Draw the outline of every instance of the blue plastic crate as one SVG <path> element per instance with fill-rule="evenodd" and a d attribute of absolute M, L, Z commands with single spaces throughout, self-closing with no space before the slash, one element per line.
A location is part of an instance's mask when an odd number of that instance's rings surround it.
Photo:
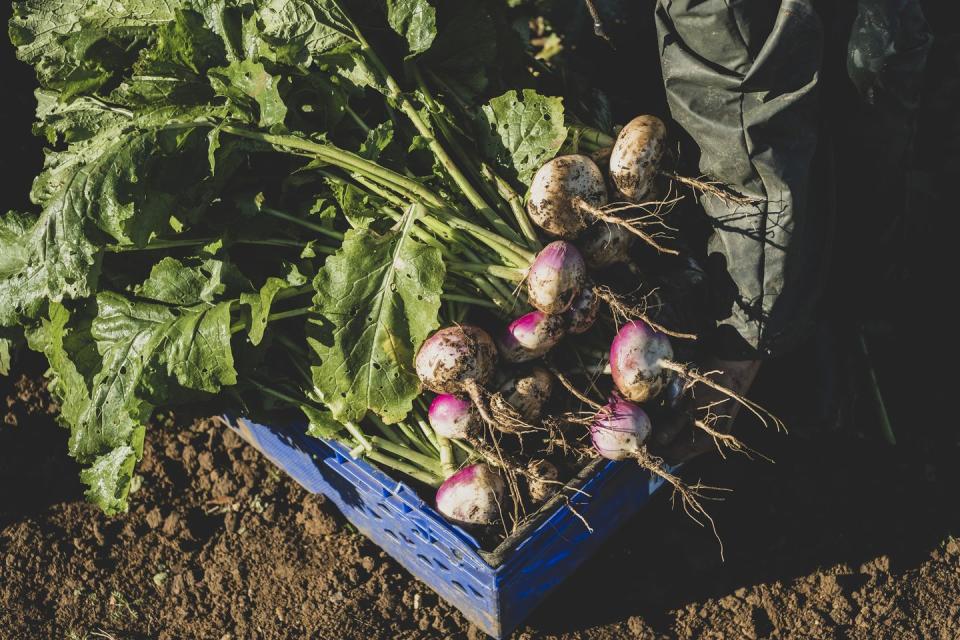
<path fill-rule="evenodd" d="M 596 461 L 583 470 L 576 483 L 583 493 L 567 492 L 570 504 L 595 529 L 589 533 L 583 522 L 559 496 L 547 503 L 536 516 L 492 551 L 484 551 L 472 534 L 448 521 L 404 483 L 396 481 L 364 461 L 352 458 L 343 445 L 306 436 L 305 425 L 268 426 L 243 419 L 228 422 L 232 428 L 306 489 L 329 497 L 353 525 L 492 637 L 504 638 L 522 622 L 532 610 L 602 544 L 622 523 L 638 511 L 663 483 L 635 464 Z"/>

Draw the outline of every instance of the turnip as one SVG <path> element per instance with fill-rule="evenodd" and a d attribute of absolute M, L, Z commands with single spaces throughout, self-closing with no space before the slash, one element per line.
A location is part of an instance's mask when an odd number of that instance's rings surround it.
<path fill-rule="evenodd" d="M 481 525 L 490 525 L 502 520 L 501 507 L 504 497 L 505 485 L 503 480 L 496 471 L 486 464 L 478 463 L 466 467 L 446 480 L 435 494 L 438 511 L 451 520 L 460 524 Z"/>
<path fill-rule="evenodd" d="M 618 195 L 630 202 L 637 203 L 655 198 L 656 178 L 660 176 L 689 187 L 696 191 L 714 196 L 733 204 L 744 205 L 754 203 L 754 199 L 736 194 L 717 183 L 683 176 L 663 170 L 662 163 L 666 149 L 666 125 L 658 118 L 651 115 L 639 115 L 621 129 L 610 152 L 609 165 L 610 176 Z"/>
<path fill-rule="evenodd" d="M 675 250 L 666 248 L 659 244 L 655 236 L 641 229 L 652 221 L 659 224 L 659 218 L 655 212 L 636 219 L 622 219 L 612 210 L 604 209 L 607 199 L 605 186 L 602 174 L 592 159 L 584 155 L 575 154 L 556 157 L 541 166 L 533 178 L 528 205 L 528 212 L 532 220 L 550 234 L 566 239 L 574 239 L 590 224 L 599 221 L 622 226 L 661 252 L 677 254 Z M 642 205 L 628 204 L 617 209 L 635 208 Z"/>
<path fill-rule="evenodd" d="M 625 125 L 616 138 L 609 160 L 610 177 L 619 194 L 632 203 L 648 199 L 655 189 L 655 179 L 658 173 L 659 163 L 666 147 L 666 127 L 659 118 L 649 115 L 642 115 L 635 118 Z"/>
<path fill-rule="evenodd" d="M 666 367 L 666 363 L 672 363 L 673 349 L 668 336 L 655 330 L 647 323 L 637 320 L 625 324 L 618 332 L 611 344 L 610 357 L 612 377 L 617 388 L 626 399 L 638 402 L 645 402 L 658 394 L 671 380 L 674 370 Z"/>
<path fill-rule="evenodd" d="M 590 269 L 599 269 L 622 263 L 629 263 L 630 259 L 629 250 L 636 236 L 621 225 L 597 222 L 586 229 L 579 238 L 577 242 L 586 263 Z"/>
<path fill-rule="evenodd" d="M 497 345 L 501 355 L 506 361 L 516 363 L 525 362 L 544 355 L 562 339 L 565 333 L 565 321 L 563 315 L 553 315 L 538 311 L 533 311 L 515 319 L 498 339 Z"/>
<path fill-rule="evenodd" d="M 651 432 L 651 421 L 642 408 L 614 394 L 608 403 L 598 411 L 590 428 L 591 441 L 595 449 L 602 457 L 612 460 L 622 460 L 634 456 L 640 447 L 645 443 Z"/>
<path fill-rule="evenodd" d="M 710 388 L 738 402 L 754 414 L 766 425 L 770 419 L 777 428 L 783 426 L 781 421 L 769 411 L 738 393 L 721 385 L 692 368 L 673 360 L 674 354 L 672 345 L 668 336 L 639 319 L 623 325 L 612 342 L 610 352 L 611 373 L 616 387 L 625 398 L 637 402 L 645 402 L 657 396 L 671 381 L 674 376 L 679 376 L 689 383 L 698 383 Z"/>
<path fill-rule="evenodd" d="M 552 486 L 558 484 L 559 472 L 556 466 L 552 463 L 546 460 L 533 460 L 528 465 L 527 487 L 530 500 L 536 505 L 543 503 L 553 494 L 555 490 Z"/>
<path fill-rule="evenodd" d="M 606 205 L 607 197 L 603 175 L 593 161 L 586 155 L 573 154 L 556 157 L 544 164 L 536 173 L 531 184 L 528 211 L 531 218 L 536 224 L 552 235 L 568 239 L 576 237 L 587 225 L 590 220 L 590 211 Z"/>
<path fill-rule="evenodd" d="M 547 245 L 538 255 L 528 270 L 526 277 L 528 300 L 533 307 L 545 313 L 552 314 L 562 313 L 569 307 L 584 285 L 586 278 L 586 269 L 584 261 L 576 247 L 567 241 L 558 240 Z"/>
<path fill-rule="evenodd" d="M 568 310 L 564 314 L 567 323 L 566 328 L 569 334 L 582 334 L 592 327 L 597 318 L 601 300 L 591 282 L 583 288 Z"/>
<path fill-rule="evenodd" d="M 497 354 L 496 346 L 490 337 L 483 329 L 469 325 L 458 325 L 438 330 L 423 342 L 415 358 L 415 368 L 418 376 L 425 387 L 432 391 L 442 394 L 466 393 L 473 399 L 478 387 L 482 387 L 490 381 L 494 372 Z"/>
<path fill-rule="evenodd" d="M 698 522 L 696 514 L 704 516 L 713 526 L 713 520 L 700 503 L 702 489 L 716 489 L 698 483 L 690 486 L 668 471 L 661 459 L 650 454 L 645 444 L 652 431 L 651 421 L 642 408 L 614 394 L 605 406 L 599 409 L 590 427 L 590 434 L 595 452 L 604 458 L 616 461 L 632 459 L 651 473 L 658 476 L 670 485 L 680 494 L 687 513 Z"/>
<path fill-rule="evenodd" d="M 436 396 L 430 406 L 428 413 L 428 420 L 430 425 L 438 435 L 447 438 L 466 440 L 476 437 L 481 433 L 480 416 L 472 402 L 450 394 L 441 394 Z"/>
<path fill-rule="evenodd" d="M 527 373 L 518 375 L 507 381 L 500 389 L 500 394 L 504 400 L 518 412 L 527 423 L 536 423 L 540 418 L 553 390 L 553 378 L 547 370 L 541 367 L 535 367 Z"/>

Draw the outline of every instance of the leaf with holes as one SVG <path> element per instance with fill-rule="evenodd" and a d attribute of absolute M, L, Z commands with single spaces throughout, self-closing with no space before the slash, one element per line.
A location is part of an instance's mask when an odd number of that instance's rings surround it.
<path fill-rule="evenodd" d="M 358 421 L 371 409 L 389 423 L 397 422 L 407 415 L 421 388 L 412 362 L 421 343 L 439 324 L 440 297 L 445 271 L 440 251 L 413 239 L 411 232 L 419 208 L 411 207 L 396 228 L 382 235 L 370 230 L 350 230 L 339 251 L 327 260 L 314 282 L 317 293 L 314 300 L 315 308 L 331 325 L 327 337 L 311 339 L 311 345 L 320 362 L 313 369 L 314 385 L 338 421 Z"/>
<path fill-rule="evenodd" d="M 508 171 L 521 182 L 528 186 L 535 171 L 558 152 L 567 136 L 567 130 L 564 124 L 564 110 L 561 98 L 543 96 L 531 89 L 524 89 L 521 94 L 511 90 L 483 105 L 483 113 L 487 126 L 484 138 L 485 151 L 490 160 Z"/>

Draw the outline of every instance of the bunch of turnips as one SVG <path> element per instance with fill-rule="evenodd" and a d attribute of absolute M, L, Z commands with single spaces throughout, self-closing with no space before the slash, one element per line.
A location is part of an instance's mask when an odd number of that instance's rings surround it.
<path fill-rule="evenodd" d="M 509 509 L 540 504 L 550 495 L 570 489 L 559 480 L 558 465 L 543 457 L 546 450 L 556 455 L 556 435 L 566 423 L 580 425 L 585 444 L 565 444 L 564 453 L 576 460 L 600 457 L 615 461 L 632 460 L 669 482 L 680 494 L 689 513 L 710 518 L 699 502 L 701 485 L 687 486 L 646 448 L 655 427 L 643 406 L 660 402 L 669 385 L 678 393 L 698 382 L 739 401 L 765 421 L 777 419 L 752 402 L 720 386 L 690 366 L 675 360 L 671 335 L 695 340 L 693 335 L 668 331 L 638 308 L 618 298 L 602 281 L 608 267 L 620 264 L 632 266 L 631 248 L 638 237 L 657 253 L 677 253 L 657 242 L 647 228 L 663 223 L 659 213 L 660 177 L 674 178 L 660 169 L 665 147 L 666 127 L 657 117 L 639 116 L 622 128 L 611 148 L 598 153 L 558 155 L 541 166 L 534 176 L 527 199 L 527 212 L 549 242 L 538 252 L 522 276 L 516 295 L 532 309 L 504 323 L 459 324 L 438 330 L 423 343 L 416 357 L 416 370 L 425 389 L 436 394 L 429 409 L 429 423 L 438 435 L 467 442 L 484 459 L 448 478 L 437 493 L 437 506 L 447 517 L 462 524 L 491 525 L 504 520 Z M 597 402 L 571 384 L 570 377 L 557 368 L 550 354 L 569 337 L 585 334 L 610 344 L 602 370 L 610 374 L 607 384 L 595 377 L 588 382 L 593 389 L 608 388 L 606 402 Z M 609 172 L 602 171 L 593 157 L 609 158 Z M 575 405 L 591 409 L 586 414 L 569 411 Z M 710 433 L 719 434 L 701 420 L 696 422 Z"/>

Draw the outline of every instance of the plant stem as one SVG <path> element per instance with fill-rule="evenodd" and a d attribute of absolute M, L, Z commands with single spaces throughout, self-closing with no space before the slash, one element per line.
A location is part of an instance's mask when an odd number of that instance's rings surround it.
<path fill-rule="evenodd" d="M 335 240 L 343 241 L 344 233 L 302 219 L 288 213 L 275 209 L 267 207 L 261 207 L 259 211 L 280 219 L 294 223 L 307 229 L 311 230 Z"/>
<path fill-rule="evenodd" d="M 373 448 L 372 444 L 367 437 L 359 428 L 356 424 L 350 421 L 343 422 L 345 428 L 355 440 L 357 440 L 363 448 L 365 452 L 369 453 Z"/>
<path fill-rule="evenodd" d="M 482 170 L 484 175 L 495 184 L 500 197 L 507 202 L 523 234 L 532 248 L 539 250 L 542 245 L 519 195 L 503 178 L 498 175 L 488 166 L 484 163 Z"/>
<path fill-rule="evenodd" d="M 521 282 L 524 277 L 524 272 L 516 268 L 469 262 L 450 262 L 447 267 L 454 272 L 479 273 L 486 274 L 513 282 Z"/>
<path fill-rule="evenodd" d="M 392 442 L 388 439 L 377 436 L 369 436 L 368 438 L 373 446 L 395 456 L 409 461 L 436 475 L 441 474 L 441 466 L 437 459 L 421 454 L 406 447 Z"/>
<path fill-rule="evenodd" d="M 273 321 L 297 317 L 309 314 L 313 307 L 303 307 L 270 314 L 268 317 L 268 321 Z"/>
<path fill-rule="evenodd" d="M 459 302 L 474 306 L 481 306 L 486 308 L 499 309 L 499 305 L 489 300 L 479 298 L 467 295 L 452 293 L 445 293 L 441 295 L 442 299 L 453 302 Z"/>
<path fill-rule="evenodd" d="M 860 328 L 857 335 L 860 350 L 865 362 L 870 385 L 869 386 L 875 402 L 880 421 L 881 431 L 886 441 L 892 445 L 896 445 L 896 440 L 879 384 L 876 372 L 871 362 L 864 331 Z"/>
<path fill-rule="evenodd" d="M 381 166 L 360 156 L 329 143 L 319 143 L 292 135 L 273 134 L 250 130 L 228 124 L 221 129 L 227 133 L 267 143 L 279 147 L 306 152 L 341 168 L 359 173 L 415 195 L 425 203 L 437 208 L 444 208 L 444 203 L 436 194 L 419 182 Z"/>
<path fill-rule="evenodd" d="M 483 189 L 485 198 L 504 213 L 511 213 L 503 210 L 505 204 L 498 197 L 498 192 L 484 178 L 480 170 L 469 155 L 464 150 L 448 123 L 443 117 L 434 117 L 433 121 L 438 130 L 459 160 L 468 170 L 477 184 Z M 430 112 L 438 113 L 441 109 L 435 100 L 418 66 L 414 63 L 409 63 L 405 66 L 412 74 L 422 96 L 425 105 Z M 511 228 L 499 218 L 500 225 L 495 225 L 499 233 L 506 233 L 512 238 L 518 240 L 520 239 L 512 228 Z"/>
<path fill-rule="evenodd" d="M 451 477 L 456 471 L 456 462 L 451 443 L 449 439 L 438 435 L 437 438 L 440 449 L 440 459 L 442 472 L 445 478 Z"/>
<path fill-rule="evenodd" d="M 361 449 L 359 454 L 368 459 L 378 464 L 407 475 L 427 485 L 437 488 L 442 484 L 442 479 L 438 476 L 421 470 L 414 466 L 382 454 L 374 450 L 364 451 Z"/>

